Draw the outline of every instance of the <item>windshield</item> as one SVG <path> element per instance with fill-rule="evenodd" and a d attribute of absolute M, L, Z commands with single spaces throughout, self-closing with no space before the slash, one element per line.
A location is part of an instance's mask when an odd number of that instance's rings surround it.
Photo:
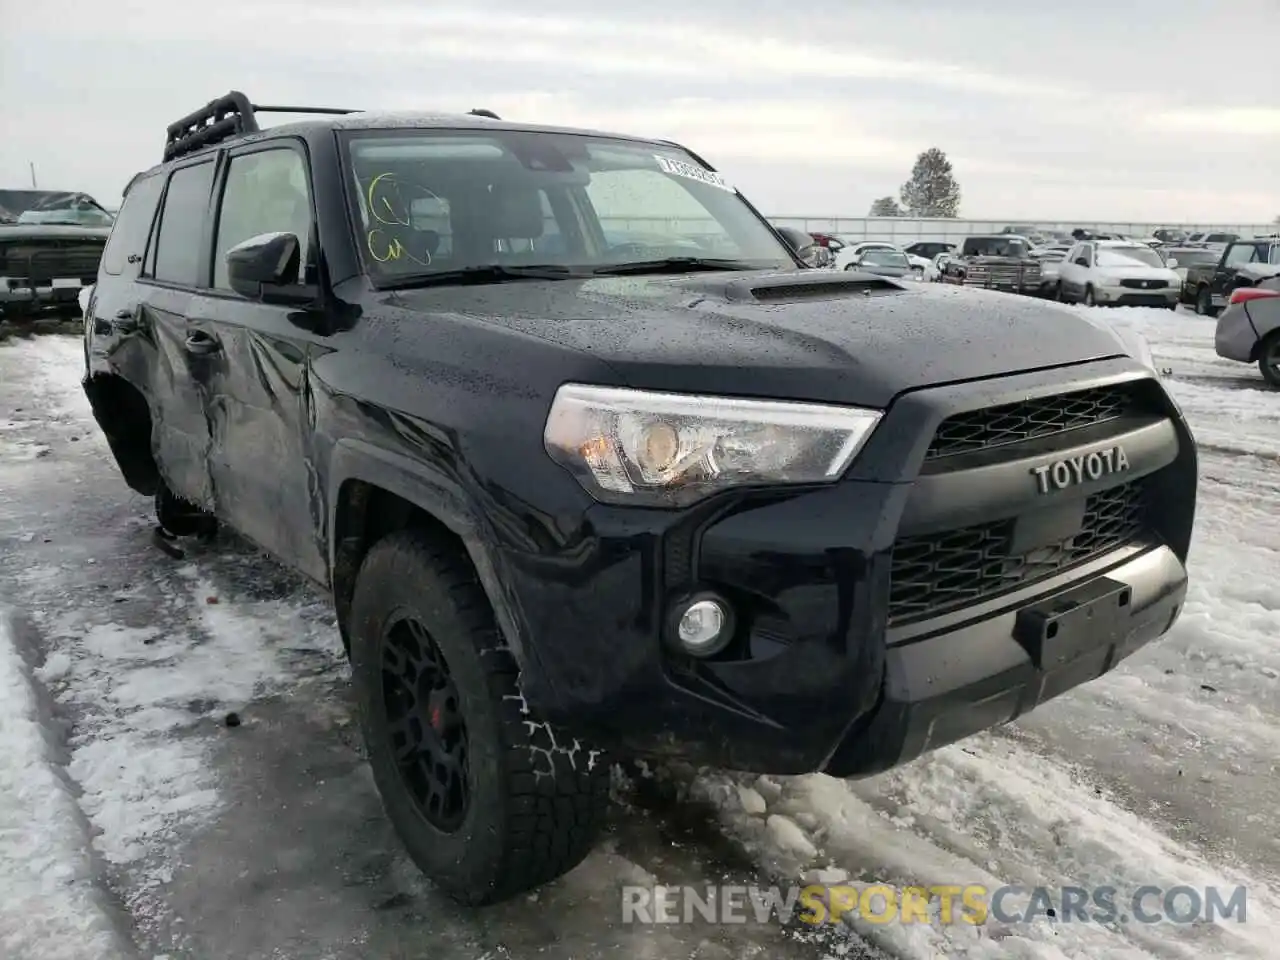
<path fill-rule="evenodd" d="M 65 193 L 63 194 L 51 194 L 20 214 L 16 221 L 21 224 L 53 224 L 110 227 L 113 222 L 113 217 L 90 197 L 84 194 Z"/>
<path fill-rule="evenodd" d="M 580 135 L 524 131 L 398 130 L 352 134 L 348 139 L 354 222 L 358 225 L 365 264 L 376 280 L 396 282 L 492 267 L 557 267 L 563 276 L 671 260 L 673 272 L 691 261 L 742 269 L 797 269 L 790 252 L 729 184 L 677 147 Z"/>
<path fill-rule="evenodd" d="M 1189 266 L 1199 264 L 1216 264 L 1221 257 L 1217 252 L 1200 248 L 1174 249 L 1165 251 L 1166 256 L 1176 260 L 1180 266 Z"/>
<path fill-rule="evenodd" d="M 964 241 L 963 251 L 966 256 L 989 256 L 1011 258 L 1018 258 L 1025 257 L 1029 251 L 1029 247 L 1024 240 L 1005 237 L 989 237 L 987 238 L 969 238 Z"/>
<path fill-rule="evenodd" d="M 863 262 L 875 265 L 905 268 L 909 265 L 906 256 L 898 251 L 882 248 L 870 248 L 863 253 L 861 258 Z"/>
<path fill-rule="evenodd" d="M 1114 267 L 1118 268 L 1131 267 L 1138 265 L 1159 268 L 1165 267 L 1164 262 L 1156 252 L 1148 247 L 1135 245 L 1130 247 L 1100 247 L 1097 252 L 1096 263 L 1098 267 Z"/>

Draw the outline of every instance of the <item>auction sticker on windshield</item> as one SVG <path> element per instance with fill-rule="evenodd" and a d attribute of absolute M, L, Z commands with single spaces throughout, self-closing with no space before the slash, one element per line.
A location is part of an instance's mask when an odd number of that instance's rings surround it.
<path fill-rule="evenodd" d="M 669 174 L 689 178 L 731 192 L 736 192 L 735 188 L 728 183 L 722 175 L 691 163 L 655 154 L 655 159 L 663 171 Z"/>

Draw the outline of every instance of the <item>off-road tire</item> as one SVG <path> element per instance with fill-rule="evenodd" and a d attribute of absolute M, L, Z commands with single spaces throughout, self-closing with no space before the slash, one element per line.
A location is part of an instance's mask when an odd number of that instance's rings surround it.
<path fill-rule="evenodd" d="M 180 537 L 201 536 L 209 537 L 217 530 L 217 522 L 214 517 L 182 499 L 172 492 L 162 480 L 158 486 L 153 498 L 156 518 L 161 527 L 169 533 Z"/>
<path fill-rule="evenodd" d="M 1273 388 L 1280 389 L 1280 372 L 1269 361 L 1274 362 L 1274 355 L 1280 351 L 1280 331 L 1275 331 L 1264 339 L 1259 348 L 1258 364 L 1260 372 L 1267 384 Z"/>
<path fill-rule="evenodd" d="M 476 906 L 507 900 L 554 879 L 578 865 L 592 850 L 609 808 L 609 764 L 602 754 L 531 716 L 520 689 L 518 666 L 497 626 L 490 605 L 467 557 L 454 547 L 436 542 L 424 532 L 408 530 L 389 535 L 371 548 L 358 573 L 349 622 L 352 670 L 362 732 L 385 812 L 413 861 L 441 890 L 465 905 Z M 422 811 L 397 767 L 383 694 L 382 641 L 393 624 L 411 618 L 431 639 L 446 663 L 466 729 L 468 802 L 462 824 L 450 833 L 436 827 Z"/>

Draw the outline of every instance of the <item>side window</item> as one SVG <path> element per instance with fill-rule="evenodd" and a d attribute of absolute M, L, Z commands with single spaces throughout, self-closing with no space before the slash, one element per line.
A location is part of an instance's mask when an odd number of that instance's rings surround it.
<path fill-rule="evenodd" d="M 214 171 L 213 161 L 207 161 L 194 166 L 178 169 L 171 175 L 156 240 L 153 273 L 155 280 L 186 286 L 197 286 L 201 280 L 200 249 Z"/>
<path fill-rule="evenodd" d="M 738 255 L 739 248 L 724 228 L 701 203 L 672 177 L 657 170 L 597 171 L 585 190 L 610 246 L 632 243 L 648 245 L 659 239 L 661 246 L 670 246 L 679 236 L 691 247 L 721 251 L 730 256 Z M 666 226 L 657 228 L 663 236 L 656 238 L 645 234 L 655 228 L 646 225 L 656 219 L 667 220 Z"/>
<path fill-rule="evenodd" d="M 1238 244 L 1231 247 L 1225 262 L 1228 265 L 1239 265 L 1251 262 L 1255 259 L 1255 255 L 1257 251 L 1256 247 L 1246 244 Z"/>
<path fill-rule="evenodd" d="M 1078 258 L 1084 258 L 1091 267 L 1094 262 L 1094 250 L 1092 246 L 1088 244 L 1085 244 L 1081 246 L 1077 255 Z"/>
<path fill-rule="evenodd" d="M 305 271 L 308 260 L 312 221 L 311 198 L 305 162 L 297 151 L 287 148 L 276 148 L 232 157 L 221 202 L 214 244 L 213 285 L 215 289 L 230 290 L 225 257 L 228 250 L 247 239 L 266 233 L 284 232 L 294 234 L 303 246 L 299 269 Z"/>
<path fill-rule="evenodd" d="M 164 181 L 163 176 L 153 175 L 134 182 L 125 199 L 114 224 L 102 257 L 102 270 L 109 275 L 115 276 L 123 273 L 131 255 L 140 258 L 144 255 Z"/>

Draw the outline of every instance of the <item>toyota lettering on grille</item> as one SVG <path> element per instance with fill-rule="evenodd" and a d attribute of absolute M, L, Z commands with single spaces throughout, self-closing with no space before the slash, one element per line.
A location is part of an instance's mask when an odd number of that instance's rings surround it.
<path fill-rule="evenodd" d="M 1097 480 L 1109 475 L 1127 471 L 1130 465 L 1123 446 L 1116 446 L 1108 449 L 1048 463 L 1031 469 L 1031 473 L 1036 479 L 1038 493 L 1045 494 L 1079 485 L 1087 481 Z"/>

